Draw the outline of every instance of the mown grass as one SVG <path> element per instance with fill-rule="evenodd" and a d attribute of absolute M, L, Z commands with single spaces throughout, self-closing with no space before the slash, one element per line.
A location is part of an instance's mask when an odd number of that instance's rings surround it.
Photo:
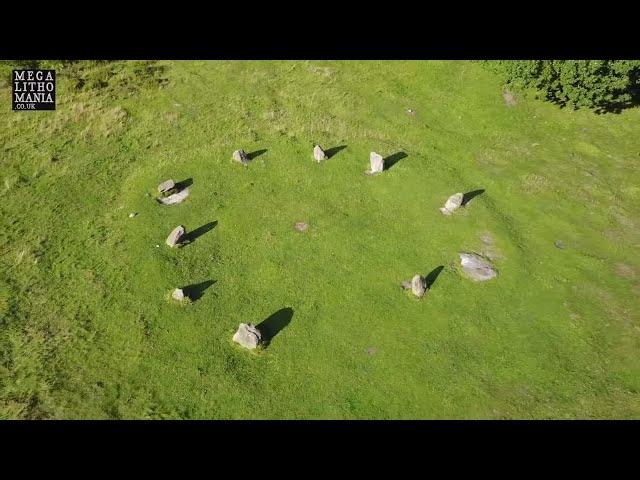
<path fill-rule="evenodd" d="M 11 112 L 9 88 L 0 89 L 1 184 L 0 295 L 0 415 L 4 418 L 638 418 L 640 411 L 640 318 L 638 313 L 640 224 L 640 111 L 633 109 L 616 116 L 566 111 L 549 104 L 518 97 L 518 106 L 506 107 L 498 78 L 474 62 L 190 62 L 86 64 L 59 78 L 56 112 Z M 292 309 L 291 321 L 258 353 L 247 352 L 230 341 L 239 322 L 259 323 L 283 309 Z M 492 255 L 501 275 L 494 281 L 475 284 L 457 272 L 458 252 L 466 249 Z M 181 205 L 163 208 L 154 200 L 156 184 L 168 178 L 192 181 L 190 197 Z M 425 274 L 444 266 L 426 297 L 421 302 L 400 289 L 399 283 L 417 273 Z M 215 222 L 214 227 L 181 249 L 168 249 L 163 240 L 180 223 L 190 231 Z M 384 155 L 407 154 L 379 177 L 363 176 L 372 149 Z M 181 307 L 166 299 L 172 288 L 210 282 L 198 300 Z M 485 189 L 452 218 L 438 212 L 449 194 Z M 315 164 L 311 152 L 315 142 L 326 148 L 345 146 L 324 164 Z M 246 168 L 230 160 L 232 151 L 262 152 Z M 309 223 L 304 234 L 292 228 L 297 220 Z"/>

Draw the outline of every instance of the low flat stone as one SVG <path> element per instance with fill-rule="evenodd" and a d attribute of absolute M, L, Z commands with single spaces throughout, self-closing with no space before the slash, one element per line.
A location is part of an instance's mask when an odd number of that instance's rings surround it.
<path fill-rule="evenodd" d="M 189 188 L 186 188 L 178 192 L 163 198 L 158 198 L 159 202 L 164 205 L 169 205 L 178 204 L 185 200 L 189 195 Z"/>
<path fill-rule="evenodd" d="M 298 231 L 303 232 L 307 230 L 309 226 L 307 223 L 303 222 L 297 222 L 294 226 L 294 228 Z"/>
<path fill-rule="evenodd" d="M 566 244 L 561 240 L 556 240 L 554 243 L 555 247 L 560 249 L 564 249 L 566 248 Z"/>
<path fill-rule="evenodd" d="M 233 341 L 248 349 L 254 349 L 258 346 L 260 342 L 262 337 L 260 332 L 253 324 L 249 324 L 241 323 L 237 331 L 233 337 Z"/>
<path fill-rule="evenodd" d="M 177 288 L 173 290 L 172 294 L 172 298 L 175 300 L 180 301 L 184 300 L 185 296 L 183 290 L 178 288 Z"/>
<path fill-rule="evenodd" d="M 411 281 L 411 289 L 413 294 L 419 298 L 423 297 L 426 291 L 426 279 L 420 275 L 416 274 Z"/>
<path fill-rule="evenodd" d="M 461 206 L 464 198 L 464 193 L 456 193 L 448 198 L 443 208 L 440 208 L 441 213 L 446 215 L 450 215 Z"/>
<path fill-rule="evenodd" d="M 247 165 L 249 163 L 249 159 L 246 153 L 243 149 L 241 149 L 233 152 L 233 159 L 243 164 L 243 165 Z"/>
<path fill-rule="evenodd" d="M 169 235 L 166 240 L 166 244 L 171 247 L 177 246 L 186 232 L 184 226 L 179 225 Z"/>
<path fill-rule="evenodd" d="M 318 144 L 314 148 L 313 153 L 314 159 L 318 162 L 320 162 L 327 159 L 328 158 L 326 154 L 323 150 Z"/>
<path fill-rule="evenodd" d="M 473 281 L 485 281 L 497 277 L 497 272 L 494 266 L 486 259 L 474 253 L 459 253 L 462 269 Z"/>
<path fill-rule="evenodd" d="M 162 194 L 167 193 L 173 190 L 176 186 L 174 180 L 170 179 L 158 185 L 158 192 Z"/>

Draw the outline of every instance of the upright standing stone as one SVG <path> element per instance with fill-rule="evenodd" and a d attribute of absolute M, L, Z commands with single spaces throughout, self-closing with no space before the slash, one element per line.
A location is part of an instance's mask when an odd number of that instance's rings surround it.
<path fill-rule="evenodd" d="M 253 324 L 249 324 L 241 323 L 237 331 L 233 337 L 233 341 L 248 349 L 254 349 L 258 346 L 260 342 L 262 337 L 260 332 Z"/>
<path fill-rule="evenodd" d="M 463 193 L 456 193 L 448 198 L 443 208 L 439 208 L 441 212 L 446 215 L 450 215 L 462 205 L 463 200 L 464 196 Z"/>
<path fill-rule="evenodd" d="M 233 152 L 233 159 L 243 164 L 243 165 L 247 165 L 249 161 L 249 159 L 247 155 L 243 149 L 241 149 Z"/>
<path fill-rule="evenodd" d="M 314 158 L 318 163 L 328 158 L 326 154 L 318 144 L 314 148 L 313 152 Z"/>
<path fill-rule="evenodd" d="M 170 179 L 158 185 L 158 189 L 159 193 L 164 194 L 168 193 L 175 189 L 176 187 L 174 180 Z"/>
<path fill-rule="evenodd" d="M 381 173 L 384 169 L 384 161 L 383 157 L 375 152 L 370 152 L 370 163 L 371 169 L 366 173 L 372 174 Z"/>
<path fill-rule="evenodd" d="M 493 266 L 489 261 L 478 255 L 473 253 L 460 253 L 461 265 L 464 272 L 474 281 L 485 281 L 493 278 L 497 276 L 497 272 Z"/>
<path fill-rule="evenodd" d="M 176 288 L 172 293 L 172 297 L 174 300 L 181 301 L 185 299 L 184 293 L 182 289 Z"/>
<path fill-rule="evenodd" d="M 185 228 L 181 224 L 172 231 L 166 240 L 166 244 L 171 247 L 177 246 L 186 232 Z"/>
<path fill-rule="evenodd" d="M 416 274 L 412 279 L 411 284 L 411 289 L 413 294 L 420 298 L 424 296 L 426 289 L 426 279 L 420 275 Z"/>

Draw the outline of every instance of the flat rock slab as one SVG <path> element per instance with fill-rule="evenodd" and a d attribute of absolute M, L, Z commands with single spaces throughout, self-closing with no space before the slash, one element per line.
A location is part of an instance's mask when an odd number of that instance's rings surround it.
<path fill-rule="evenodd" d="M 464 198 L 464 194 L 459 192 L 449 197 L 446 202 L 443 208 L 440 208 L 441 213 L 446 215 L 450 215 L 461 206 Z"/>
<path fill-rule="evenodd" d="M 171 205 L 178 204 L 185 200 L 189 195 L 189 188 L 185 188 L 179 192 L 175 193 L 163 198 L 159 198 L 157 201 L 164 205 Z"/>
<path fill-rule="evenodd" d="M 317 144 L 314 148 L 313 153 L 314 159 L 318 162 L 320 162 L 327 159 L 328 158 L 326 154 L 322 148 L 318 145 Z"/>
<path fill-rule="evenodd" d="M 295 222 L 294 228 L 298 231 L 303 232 L 307 230 L 309 226 L 307 223 L 303 222 L 297 222 L 296 224 Z"/>
<path fill-rule="evenodd" d="M 237 331 L 233 337 L 233 341 L 248 349 L 255 349 L 260 343 L 262 337 L 260 332 L 253 324 L 249 324 L 241 323 Z"/>
<path fill-rule="evenodd" d="M 249 161 L 249 160 L 248 156 L 244 150 L 241 149 L 239 150 L 234 151 L 232 156 L 234 160 L 243 164 L 244 165 L 248 165 Z"/>
<path fill-rule="evenodd" d="M 158 185 L 158 192 L 162 194 L 168 193 L 169 192 L 176 188 L 176 186 L 174 180 L 170 179 Z"/>
<path fill-rule="evenodd" d="M 459 253 L 462 269 L 473 281 L 484 281 L 492 279 L 497 276 L 497 271 L 490 261 L 474 253 Z"/>
<path fill-rule="evenodd" d="M 184 236 L 186 231 L 183 225 L 179 225 L 169 235 L 166 240 L 166 244 L 171 247 L 176 247 Z"/>

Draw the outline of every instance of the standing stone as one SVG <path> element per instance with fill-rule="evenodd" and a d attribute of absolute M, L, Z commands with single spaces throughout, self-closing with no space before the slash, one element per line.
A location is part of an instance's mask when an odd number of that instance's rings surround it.
<path fill-rule="evenodd" d="M 248 349 L 254 349 L 258 346 L 260 342 L 262 337 L 260 332 L 253 324 L 249 324 L 241 323 L 237 331 L 233 337 L 233 341 Z"/>
<path fill-rule="evenodd" d="M 243 164 L 243 165 L 247 165 L 249 161 L 249 159 L 247 155 L 243 149 L 241 149 L 233 152 L 233 159 Z"/>
<path fill-rule="evenodd" d="M 497 272 L 493 266 L 489 261 L 478 255 L 473 253 L 460 253 L 461 265 L 464 272 L 474 281 L 483 281 L 491 279 L 497 276 Z"/>
<path fill-rule="evenodd" d="M 166 244 L 171 247 L 177 246 L 186 232 L 184 226 L 179 225 L 172 231 L 166 240 Z"/>
<path fill-rule="evenodd" d="M 416 274 L 411 281 L 411 289 L 413 294 L 420 298 L 424 296 L 426 289 L 426 279 L 420 275 Z"/>
<path fill-rule="evenodd" d="M 184 293 L 182 289 L 176 288 L 172 293 L 172 298 L 175 300 L 180 301 L 184 300 L 185 296 Z"/>
<path fill-rule="evenodd" d="M 367 173 L 372 174 L 381 173 L 384 169 L 384 161 L 383 157 L 375 152 L 370 152 L 370 163 L 371 167 Z"/>
<path fill-rule="evenodd" d="M 159 193 L 163 194 L 168 193 L 175 189 L 176 187 L 174 180 L 170 179 L 158 185 L 158 189 Z"/>
<path fill-rule="evenodd" d="M 326 154 L 318 144 L 314 148 L 313 152 L 314 158 L 318 163 L 328 158 Z"/>
<path fill-rule="evenodd" d="M 464 196 L 463 193 L 456 193 L 448 198 L 443 208 L 439 208 L 441 212 L 446 215 L 450 215 L 462 205 L 463 200 Z"/>

